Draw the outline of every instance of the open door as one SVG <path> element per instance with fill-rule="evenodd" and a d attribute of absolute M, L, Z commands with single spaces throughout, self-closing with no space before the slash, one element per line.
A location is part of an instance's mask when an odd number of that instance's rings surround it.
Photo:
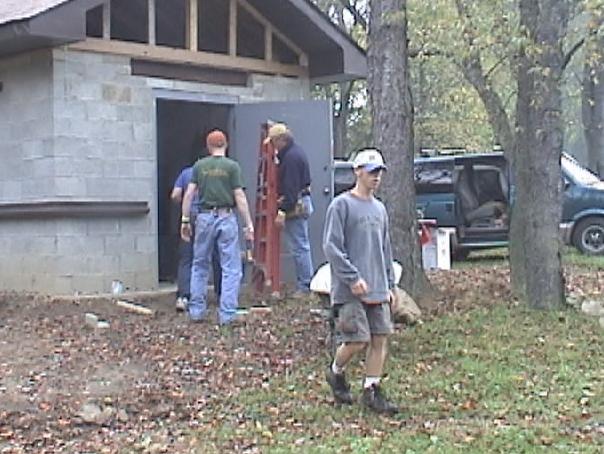
<path fill-rule="evenodd" d="M 331 169 L 333 154 L 331 104 L 326 101 L 294 101 L 292 102 L 273 102 L 235 105 L 231 112 L 229 132 L 230 140 L 229 152 L 231 157 L 237 160 L 241 166 L 248 199 L 253 217 L 255 212 L 256 191 L 261 125 L 269 120 L 284 122 L 289 125 L 293 133 L 295 142 L 305 150 L 310 164 L 312 197 L 315 210 L 309 221 L 310 239 L 314 269 L 325 260 L 322 250 L 322 237 L 325 214 L 332 197 L 333 182 Z M 295 282 L 295 275 L 293 261 L 288 249 L 284 244 L 281 260 L 281 277 L 284 282 Z"/>

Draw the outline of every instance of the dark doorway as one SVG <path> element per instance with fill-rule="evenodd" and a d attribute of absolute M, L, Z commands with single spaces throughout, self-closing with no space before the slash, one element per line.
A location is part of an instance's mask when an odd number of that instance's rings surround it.
<path fill-rule="evenodd" d="M 160 281 L 174 281 L 176 276 L 178 253 L 180 206 L 169 199 L 175 181 L 182 169 L 193 164 L 199 158 L 207 155 L 204 138 L 210 130 L 217 128 L 227 131 L 229 115 L 232 106 L 228 105 L 174 100 L 157 99 L 157 143 L 158 201 L 159 277 Z"/>

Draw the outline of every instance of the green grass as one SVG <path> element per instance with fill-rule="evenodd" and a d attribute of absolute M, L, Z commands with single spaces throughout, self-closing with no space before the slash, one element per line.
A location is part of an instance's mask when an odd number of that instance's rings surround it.
<path fill-rule="evenodd" d="M 453 262 L 453 268 L 458 269 L 469 268 L 477 266 L 491 266 L 495 265 L 508 266 L 509 260 L 509 252 L 507 247 L 472 251 L 466 260 Z M 592 256 L 583 254 L 573 247 L 565 246 L 562 251 L 562 264 L 592 269 L 604 269 L 604 256 Z"/>
<path fill-rule="evenodd" d="M 503 304 L 488 309 L 476 308 L 461 314 L 447 315 L 418 326 L 401 330 L 392 339 L 384 386 L 390 396 L 401 403 L 403 412 L 395 418 L 379 417 L 363 411 L 359 405 L 339 408 L 333 405 L 322 372 L 329 360 L 327 356 L 310 357 L 286 375 L 273 380 L 264 388 L 244 390 L 238 395 L 224 401 L 222 427 L 204 425 L 194 436 L 205 450 L 247 449 L 278 453 L 292 452 L 355 452 L 449 453 L 522 452 L 598 453 L 604 448 L 604 353 L 602 330 L 597 321 L 573 311 L 555 312 L 539 312 Z M 359 394 L 362 364 L 356 362 L 348 372 L 355 395 Z"/>

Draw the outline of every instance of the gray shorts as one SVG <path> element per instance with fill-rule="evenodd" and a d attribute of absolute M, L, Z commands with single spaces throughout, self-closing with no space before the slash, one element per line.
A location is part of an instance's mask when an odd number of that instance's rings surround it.
<path fill-rule="evenodd" d="M 337 306 L 338 312 L 336 324 L 336 335 L 339 342 L 369 342 L 372 335 L 390 335 L 393 331 L 393 325 L 391 319 L 390 305 L 386 302 L 379 304 L 368 305 L 358 301 L 353 301 Z"/>

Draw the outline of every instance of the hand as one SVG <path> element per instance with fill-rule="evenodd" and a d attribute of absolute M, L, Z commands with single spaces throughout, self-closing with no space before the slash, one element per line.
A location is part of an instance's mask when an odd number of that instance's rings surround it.
<path fill-rule="evenodd" d="M 180 233 L 181 237 L 184 241 L 189 242 L 191 241 L 192 231 L 191 227 L 189 223 L 182 223 L 181 226 Z"/>
<path fill-rule="evenodd" d="M 368 286 L 365 280 L 361 278 L 360 279 L 350 286 L 352 293 L 356 296 L 362 296 L 368 293 Z"/>
<path fill-rule="evenodd" d="M 282 228 L 284 226 L 286 217 L 286 213 L 283 211 L 279 210 L 275 219 L 275 224 L 280 228 Z"/>
<path fill-rule="evenodd" d="M 244 233 L 244 237 L 246 241 L 254 241 L 254 231 L 253 227 L 247 227 L 243 229 Z"/>
<path fill-rule="evenodd" d="M 395 303 L 396 299 L 396 295 L 394 289 L 390 289 L 389 292 L 389 302 L 391 305 Z"/>

